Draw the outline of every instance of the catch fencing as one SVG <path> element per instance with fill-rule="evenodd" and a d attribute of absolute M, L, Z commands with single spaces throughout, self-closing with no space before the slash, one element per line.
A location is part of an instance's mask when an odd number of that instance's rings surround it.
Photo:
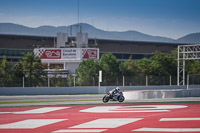
<path fill-rule="evenodd" d="M 8 80 L 2 79 L 0 76 L 0 87 L 66 87 L 85 86 L 99 86 L 99 81 L 97 77 L 85 78 L 81 80 L 77 77 L 73 77 L 73 76 L 67 78 L 66 76 L 65 78 L 59 77 L 43 77 L 41 76 L 40 78 L 32 79 L 25 77 L 17 77 L 13 79 L 15 80 Z M 101 83 L 100 82 L 100 86 L 148 86 L 159 85 L 161 86 L 168 85 L 170 86 L 177 85 L 177 77 L 175 76 L 131 76 L 133 77 L 125 76 L 118 76 L 120 77 L 104 78 L 103 76 L 103 79 Z M 186 79 L 186 83 L 189 85 L 200 85 L 200 75 L 188 75 Z"/>

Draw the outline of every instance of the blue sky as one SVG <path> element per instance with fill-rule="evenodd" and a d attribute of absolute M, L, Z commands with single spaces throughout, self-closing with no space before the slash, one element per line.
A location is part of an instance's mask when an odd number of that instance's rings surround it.
<path fill-rule="evenodd" d="M 88 23 L 100 29 L 112 31 L 122 31 L 133 30 L 152 35 L 157 36 L 163 36 L 172 38 L 176 39 L 190 33 L 200 32 L 200 0 L 79 0 L 79 22 Z M 31 27 L 36 27 L 44 25 L 61 26 L 67 26 L 78 22 L 78 0 L 0 0 L 0 23 L 5 22 L 15 23 L 20 24 Z"/>

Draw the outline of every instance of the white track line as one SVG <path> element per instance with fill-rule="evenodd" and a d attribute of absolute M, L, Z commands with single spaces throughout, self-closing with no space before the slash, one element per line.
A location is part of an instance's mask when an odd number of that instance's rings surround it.
<path fill-rule="evenodd" d="M 105 119 L 99 119 L 92 121 L 81 124 L 76 126 L 70 127 L 71 128 L 116 128 L 120 126 L 134 122 L 135 122 L 142 119 L 143 118 L 109 118 L 109 119 L 107 118 Z"/>
<path fill-rule="evenodd" d="M 53 111 L 57 111 L 58 110 L 70 108 L 71 107 L 43 107 L 41 108 L 33 109 L 24 111 L 14 112 L 0 112 L 0 114 L 6 114 L 10 113 L 17 114 L 24 114 L 39 113 L 45 113 Z"/>
<path fill-rule="evenodd" d="M 2 124 L 0 125 L 0 129 L 32 129 L 47 125 L 59 122 L 66 120 L 68 119 L 29 119 L 27 120 L 20 121 L 16 122 L 7 124 Z"/>
<path fill-rule="evenodd" d="M 60 130 L 52 132 L 54 133 L 64 133 L 68 132 L 66 133 L 70 132 L 73 133 L 71 132 L 76 133 L 82 133 L 95 132 L 102 132 L 108 130 L 106 129 L 81 129 L 77 130 L 76 128 L 76 130 L 72 129 L 68 130 L 68 129 L 64 130 Z"/>
<path fill-rule="evenodd" d="M 137 105 L 133 106 L 98 106 L 85 109 L 79 111 L 82 112 L 99 113 L 117 113 L 124 112 L 122 113 L 129 112 L 163 112 L 172 111 L 170 110 L 175 109 L 185 108 L 188 106 L 182 105 Z"/>
<path fill-rule="evenodd" d="M 25 111 L 20 112 L 22 111 L 18 112 L 13 113 L 15 114 L 24 114 L 37 113 L 45 113 L 53 111 L 55 111 L 63 109 L 69 108 L 71 107 L 44 107 L 42 108 L 35 109 L 31 110 Z"/>
<path fill-rule="evenodd" d="M 200 118 L 198 117 L 196 118 L 161 118 L 160 121 L 187 121 L 200 120 Z"/>
<path fill-rule="evenodd" d="M 139 128 L 141 129 L 131 130 L 135 132 L 136 131 L 140 131 L 145 132 L 143 131 L 148 132 L 200 132 L 200 128 Z"/>

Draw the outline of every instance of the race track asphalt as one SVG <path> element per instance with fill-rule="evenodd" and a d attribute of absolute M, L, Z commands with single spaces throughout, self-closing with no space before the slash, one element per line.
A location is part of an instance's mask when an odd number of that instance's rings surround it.
<path fill-rule="evenodd" d="M 0 107 L 8 107 L 27 106 L 45 106 L 64 105 L 69 105 L 88 104 L 109 104 L 109 103 L 113 104 L 113 103 L 117 104 L 119 102 L 115 101 L 110 101 L 107 103 L 103 103 L 102 100 L 104 94 L 93 94 L 91 95 L 40 95 L 22 96 L 0 96 Z M 157 103 L 164 102 L 195 102 L 200 103 L 200 97 L 185 97 L 181 98 L 173 98 L 155 99 L 149 99 L 131 100 L 126 100 L 122 103 L 124 104 L 133 103 L 131 104 L 138 103 Z"/>
<path fill-rule="evenodd" d="M 96 105 L 98 104 L 90 105 L 73 105 L 51 106 L 18 107 L 4 107 L 0 108 L 0 132 L 3 133 L 87 133 L 91 132 L 96 133 L 161 133 L 165 132 L 172 133 L 176 132 L 193 133 L 200 133 L 200 103 L 163 103 L 153 104 L 149 103 L 141 104 L 135 104 L 127 103 L 125 104 L 112 104 Z"/>

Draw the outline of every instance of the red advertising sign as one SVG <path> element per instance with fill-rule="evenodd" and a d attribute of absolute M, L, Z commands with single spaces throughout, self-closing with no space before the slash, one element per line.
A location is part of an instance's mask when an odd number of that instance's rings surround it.
<path fill-rule="evenodd" d="M 47 49 L 45 50 L 39 51 L 40 55 L 41 55 L 40 58 L 43 59 L 61 59 L 61 50 L 53 49 Z"/>
<path fill-rule="evenodd" d="M 96 49 L 82 49 L 82 59 L 98 59 L 98 50 Z"/>

